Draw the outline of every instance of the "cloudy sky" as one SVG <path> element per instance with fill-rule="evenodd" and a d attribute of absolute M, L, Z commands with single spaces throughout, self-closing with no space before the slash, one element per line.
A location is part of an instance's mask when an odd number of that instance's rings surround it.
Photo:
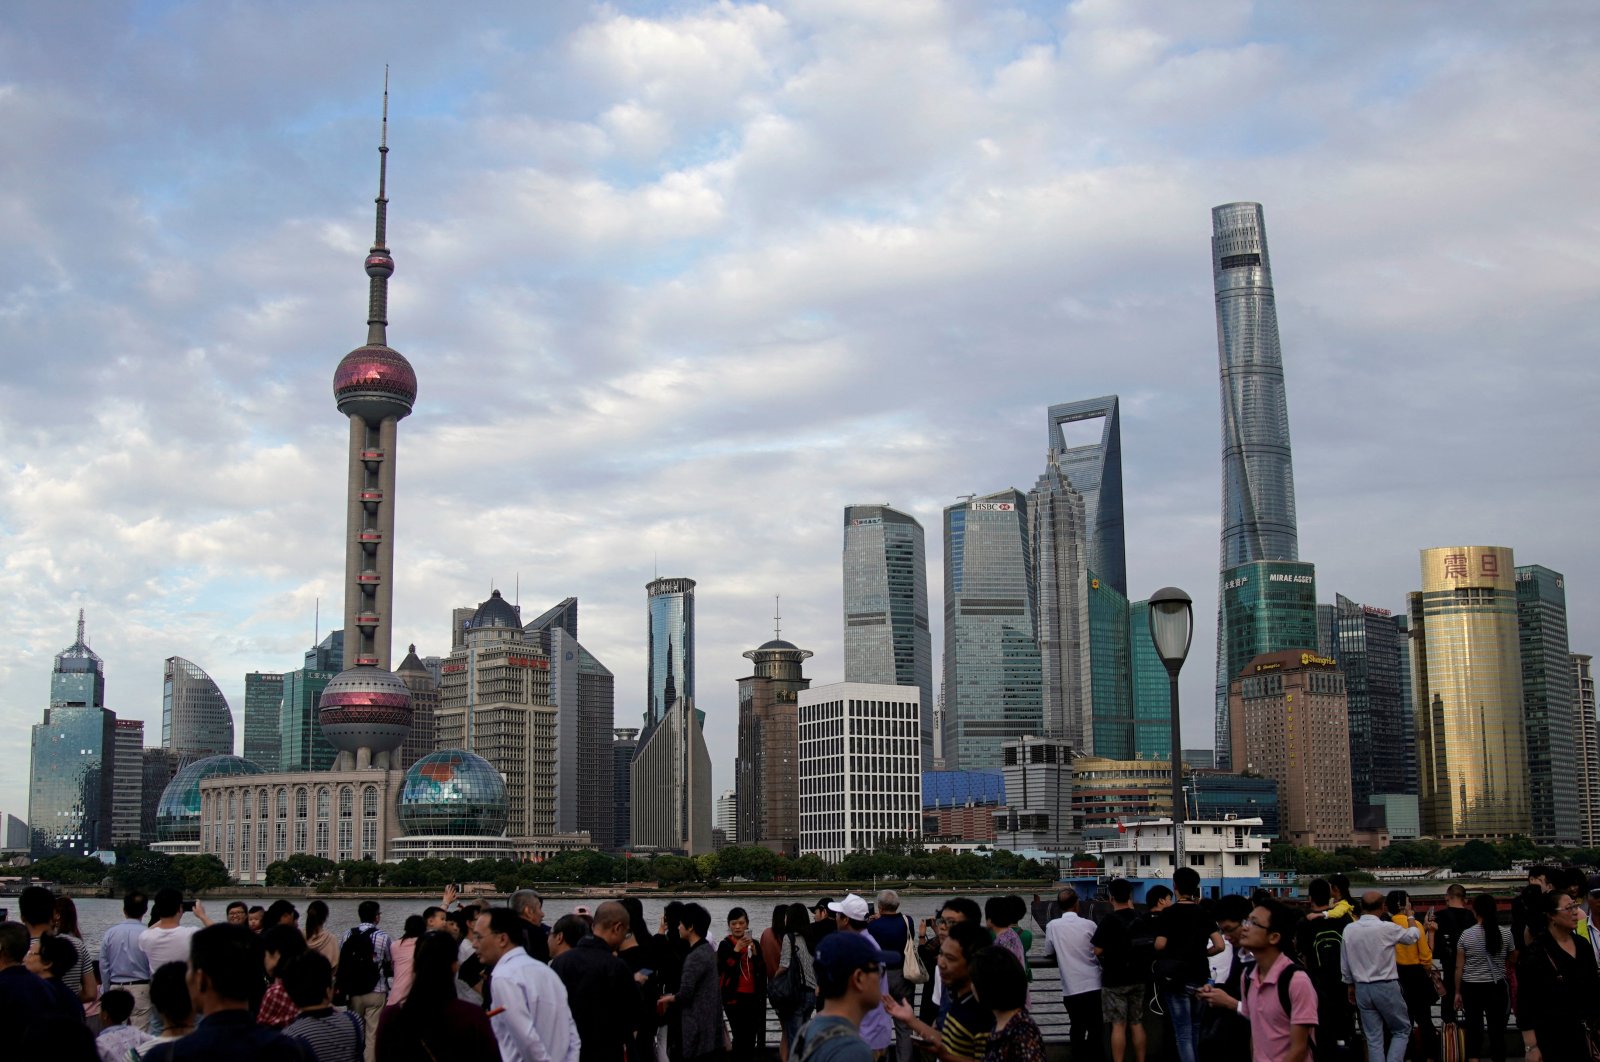
<path fill-rule="evenodd" d="M 582 638 L 618 675 L 617 723 L 635 722 L 644 703 L 645 584 L 655 571 L 699 580 L 699 687 L 720 784 L 731 784 L 736 685 L 782 594 L 783 634 L 811 650 L 814 681 L 840 679 L 842 505 L 885 500 L 915 512 L 928 528 L 936 639 L 941 611 L 940 509 L 960 494 L 1032 485 L 1043 463 L 1046 405 L 1110 392 L 1122 397 L 1130 590 L 1187 587 L 1200 617 L 1184 685 L 1187 744 L 1209 744 L 1221 450 L 1208 210 L 1233 199 L 1264 202 L 1275 272 L 1298 484 L 1302 558 L 1317 562 L 1319 590 L 1397 609 L 1417 582 L 1419 548 L 1460 542 L 1500 544 L 1567 574 L 1574 648 L 1600 651 L 1597 332 L 1600 15 L 1590 3 L 862 3 L 816 0 L 760 5 L 77 3 L 8 4 L 0 44 L 0 638 L 0 808 L 25 814 L 29 734 L 80 606 L 107 666 L 109 705 L 159 731 L 162 658 L 185 655 L 215 675 L 241 716 L 244 672 L 289 669 L 340 604 L 345 428 L 329 392 L 334 364 L 362 341 L 382 67 L 391 63 L 391 342 L 416 365 L 422 394 L 401 435 L 396 643 L 441 652 L 451 608 L 518 585 L 529 615 L 568 594 L 582 600 Z"/>

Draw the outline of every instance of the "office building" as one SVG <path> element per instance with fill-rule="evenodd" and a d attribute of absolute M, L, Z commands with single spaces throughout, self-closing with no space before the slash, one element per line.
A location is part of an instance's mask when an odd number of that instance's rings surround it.
<path fill-rule="evenodd" d="M 659 722 L 641 735 L 632 765 L 630 789 L 631 809 L 630 846 L 693 856 L 713 851 L 712 821 L 713 813 L 711 762 L 704 738 L 704 714 L 695 709 L 691 701 L 675 699 Z"/>
<path fill-rule="evenodd" d="M 1130 602 L 1106 581 L 1090 573 L 1086 582 L 1087 625 L 1086 629 L 1089 652 L 1089 713 L 1084 730 L 1087 753 L 1115 758 L 1130 758 L 1138 755 L 1138 717 L 1134 701 L 1132 646 L 1140 633 L 1132 628 Z"/>
<path fill-rule="evenodd" d="M 730 789 L 722 792 L 714 801 L 713 822 L 714 845 L 719 848 L 740 843 L 738 831 L 737 795 L 735 791 Z"/>
<path fill-rule="evenodd" d="M 1419 772 L 1419 793 L 1423 833 L 1447 843 L 1476 839 L 1498 840 L 1531 833 L 1517 599 L 1512 550 L 1494 546 L 1447 546 L 1421 550 L 1422 589 L 1408 595 Z"/>
<path fill-rule="evenodd" d="M 1529 808 L 1533 827 L 1533 840 L 1540 845 L 1576 847 L 1581 834 L 1576 748 L 1573 740 L 1578 720 L 1574 709 L 1564 576 L 1541 565 L 1525 565 L 1515 568 L 1527 767 Z"/>
<path fill-rule="evenodd" d="M 175 656 L 165 659 L 163 678 L 162 746 L 190 756 L 229 755 L 233 750 L 234 726 L 231 709 L 217 684 L 198 666 L 183 658 Z"/>
<path fill-rule="evenodd" d="M 1419 803 L 1416 794 L 1390 794 L 1373 794 L 1370 802 L 1371 807 L 1382 810 L 1384 819 L 1384 829 L 1390 841 L 1414 840 L 1422 836 Z"/>
<path fill-rule="evenodd" d="M 436 749 L 436 718 L 439 706 L 439 685 L 436 675 L 417 654 L 415 644 L 410 644 L 407 655 L 395 672 L 411 695 L 411 727 L 401 747 L 397 769 L 406 770 Z"/>
<path fill-rule="evenodd" d="M 1047 468 L 1027 497 L 1027 539 L 1033 553 L 1028 559 L 1040 660 L 1042 734 L 1059 737 L 1087 754 L 1096 752 L 1092 717 L 1096 708 L 1092 690 L 1089 602 L 1088 532 L 1084 498 L 1066 476 L 1064 455 L 1054 450 L 1047 455 Z M 947 509 L 947 562 L 951 542 L 950 519 Z M 949 653 L 950 629 L 947 621 L 945 652 Z M 1057 431 L 1052 418 L 1052 436 Z"/>
<path fill-rule="evenodd" d="M 550 836 L 556 832 L 556 748 L 557 710 L 551 701 L 549 657 L 537 641 L 524 630 L 519 611 L 496 590 L 476 610 L 465 631 L 463 646 L 452 651 L 445 661 L 436 722 L 436 739 L 440 749 L 460 749 L 482 757 L 505 777 L 508 801 L 508 834 L 515 838 Z"/>
<path fill-rule="evenodd" d="M 112 761 L 112 788 L 110 846 L 137 845 L 141 840 L 141 819 L 142 809 L 144 722 L 140 720 L 117 719 L 114 724 L 114 751 Z"/>
<path fill-rule="evenodd" d="M 917 687 L 922 695 L 921 718 L 924 767 L 931 767 L 934 754 L 933 662 L 929 616 L 924 528 L 913 516 L 884 504 L 855 504 L 844 509 L 843 588 L 845 681 Z"/>
<path fill-rule="evenodd" d="M 281 746 L 280 726 L 282 709 L 284 678 L 281 673 L 252 672 L 245 675 L 244 738 L 244 756 L 270 772 L 278 769 Z"/>
<path fill-rule="evenodd" d="M 944 509 L 945 563 L 944 685 L 947 697 L 943 748 L 946 765 L 953 770 L 999 768 L 1002 741 L 1042 732 L 1044 725 L 1041 660 L 1033 614 L 1035 595 L 1027 496 L 1011 489 L 956 503 Z"/>
<path fill-rule="evenodd" d="M 0 848 L 9 856 L 28 856 L 31 846 L 29 825 L 9 812 L 5 816 L 3 838 L 0 838 Z"/>
<path fill-rule="evenodd" d="M 836 863 L 852 851 L 874 851 L 889 841 L 915 841 L 920 837 L 922 809 L 921 782 L 921 691 L 918 687 L 844 682 L 806 690 L 799 693 L 800 779 L 800 855 L 815 854 Z"/>
<path fill-rule="evenodd" d="M 1278 782 L 1283 838 L 1297 845 L 1331 848 L 1352 843 L 1354 816 L 1351 792 L 1346 683 L 1336 661 L 1307 649 L 1264 654 L 1254 659 L 1231 686 L 1232 760 L 1243 769 Z"/>
<path fill-rule="evenodd" d="M 557 710 L 556 832 L 560 834 L 587 832 L 596 846 L 606 851 L 615 847 L 611 763 L 615 692 L 613 673 L 579 643 L 574 633 L 558 627 L 550 628 L 551 696 Z"/>
<path fill-rule="evenodd" d="M 1225 772 L 1203 767 L 1204 756 L 1190 760 L 1190 751 L 1185 749 L 1184 758 L 1190 769 L 1186 787 L 1186 819 L 1199 820 L 1260 819 L 1261 825 L 1254 830 L 1255 835 L 1271 841 L 1279 840 L 1281 832 L 1281 823 L 1278 782 L 1270 778 Z M 1207 753 L 1212 750 L 1194 750 Z"/>
<path fill-rule="evenodd" d="M 1416 781 L 1415 722 L 1409 710 L 1409 672 L 1403 668 L 1406 633 L 1389 610 L 1359 603 L 1339 594 L 1333 606 L 1319 606 L 1319 654 L 1334 658 L 1345 678 L 1347 694 L 1352 800 L 1357 809 L 1373 805 L 1378 794 L 1414 794 Z"/>
<path fill-rule="evenodd" d="M 305 653 L 302 668 L 283 674 L 279 724 L 279 749 L 276 761 L 278 770 L 284 772 L 325 771 L 333 765 L 337 751 L 321 727 L 318 713 L 321 696 L 328 683 L 342 671 L 344 652 L 344 631 L 336 630 L 331 632 Z"/>
<path fill-rule="evenodd" d="M 142 750 L 141 764 L 140 843 L 147 847 L 157 840 L 157 817 L 161 798 L 165 790 L 181 768 L 190 761 L 177 752 L 157 747 L 149 747 Z"/>
<path fill-rule="evenodd" d="M 1156 649 L 1150 631 L 1148 599 L 1128 603 L 1128 632 L 1130 687 L 1133 710 L 1133 744 L 1132 759 L 1171 759 L 1171 695 L 1169 674 Z"/>
<path fill-rule="evenodd" d="M 637 749 L 639 732 L 638 728 L 618 728 L 613 730 L 612 751 L 613 806 L 613 850 L 624 851 L 631 846 L 631 778 L 632 762 Z"/>
<path fill-rule="evenodd" d="M 1263 209 L 1259 203 L 1239 202 L 1213 207 L 1212 256 L 1222 403 L 1222 526 L 1219 581 L 1224 588 L 1244 575 L 1236 569 L 1257 562 L 1294 562 L 1299 560 L 1293 472 L 1283 364 Z M 1230 682 L 1253 656 L 1282 649 L 1314 647 L 1315 639 L 1289 644 L 1266 644 L 1237 656 L 1229 655 L 1228 627 L 1238 622 L 1219 606 L 1215 734 L 1219 762 L 1230 747 L 1228 693 Z"/>
<path fill-rule="evenodd" d="M 941 841 L 971 844 L 992 844 L 996 839 L 995 811 L 1006 805 L 1004 774 L 1000 771 L 923 771 L 922 773 L 923 828 L 924 843 L 935 848 Z"/>
<path fill-rule="evenodd" d="M 1597 715 L 1596 695 L 1591 654 L 1574 654 L 1570 657 L 1575 712 L 1574 751 L 1579 768 L 1578 774 L 1581 845 L 1589 848 L 1600 847 L 1600 719 Z"/>
<path fill-rule="evenodd" d="M 1191 770 L 1216 770 L 1216 762 L 1215 749 L 1199 749 L 1183 748 L 1180 753 L 1182 762 Z"/>
<path fill-rule="evenodd" d="M 1058 739 L 1027 736 L 1002 744 L 1002 773 L 1007 799 L 1005 807 L 993 810 L 997 843 L 1006 849 L 1035 858 L 1058 861 L 1081 849 L 1082 835 L 1072 816 L 1072 746 Z"/>
<path fill-rule="evenodd" d="M 658 578 L 647 584 L 648 612 L 647 709 L 644 728 L 646 741 L 652 727 L 658 723 L 676 700 L 684 699 L 692 702 L 695 698 L 694 615 L 694 580 L 687 578 Z"/>
<path fill-rule="evenodd" d="M 1052 464 L 1083 500 L 1084 566 L 1126 599 L 1127 592 L 1121 458 L 1119 400 L 1114 394 L 1091 399 L 1053 405 L 1048 410 L 1049 434 L 1047 444 Z"/>
<path fill-rule="evenodd" d="M 86 644 L 84 614 L 79 610 L 76 642 L 56 655 L 51 676 L 49 707 L 45 709 L 42 722 L 32 726 L 28 823 L 31 829 L 30 850 L 35 859 L 57 854 L 86 855 L 111 846 L 116 715 L 104 707 L 105 683 L 103 660 Z"/>
<path fill-rule="evenodd" d="M 1220 589 L 1218 665 L 1234 678 L 1258 655 L 1294 650 L 1315 650 L 1318 640 L 1314 565 L 1306 561 L 1253 561 L 1226 570 Z M 1242 766 L 1231 762 L 1231 728 L 1217 733 L 1216 758 L 1218 768 L 1237 769 Z M 1218 720 L 1227 722 L 1229 709 L 1225 700 L 1219 708 Z"/>
<path fill-rule="evenodd" d="M 1171 759 L 1149 760 L 1111 760 L 1100 757 L 1079 757 L 1073 762 L 1072 813 L 1087 839 L 1114 837 L 1128 823 L 1172 815 Z"/>
<path fill-rule="evenodd" d="M 761 845 L 791 857 L 797 853 L 799 821 L 798 800 L 798 695 L 811 685 L 802 673 L 802 663 L 814 654 L 778 637 L 742 654 L 753 663 L 753 674 L 738 680 L 738 748 L 735 769 L 735 791 L 739 820 L 730 826 L 729 838 L 746 845 Z"/>

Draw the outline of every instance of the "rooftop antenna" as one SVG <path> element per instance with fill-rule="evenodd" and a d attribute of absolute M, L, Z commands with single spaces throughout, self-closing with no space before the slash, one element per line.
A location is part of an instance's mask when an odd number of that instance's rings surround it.
<path fill-rule="evenodd" d="M 79 646 L 85 645 L 85 611 L 81 607 L 78 614 L 77 627 L 77 634 L 76 641 Z"/>
<path fill-rule="evenodd" d="M 380 179 L 376 205 L 374 242 L 367 262 L 367 271 L 370 278 L 369 294 L 368 346 L 386 346 L 388 277 L 393 273 L 393 262 L 386 245 L 386 214 L 388 202 L 386 192 L 388 86 L 389 69 L 386 63 L 385 70 L 380 147 Z"/>
<path fill-rule="evenodd" d="M 320 596 L 315 598 L 314 611 L 314 629 L 313 648 L 320 642 Z"/>
<path fill-rule="evenodd" d="M 774 620 L 775 626 L 774 639 L 778 641 L 781 637 L 781 595 L 775 595 L 775 613 Z"/>
<path fill-rule="evenodd" d="M 518 571 L 515 576 L 514 593 L 514 605 L 520 606 L 520 572 Z"/>

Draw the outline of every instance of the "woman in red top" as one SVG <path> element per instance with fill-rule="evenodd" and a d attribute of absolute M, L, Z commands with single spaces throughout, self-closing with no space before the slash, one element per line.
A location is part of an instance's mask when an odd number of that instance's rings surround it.
<path fill-rule="evenodd" d="M 263 997 L 257 1013 L 257 1023 L 281 1030 L 296 1019 L 300 1012 L 290 999 L 282 981 L 280 972 L 289 962 L 307 950 L 306 942 L 299 929 L 290 924 L 271 925 L 262 935 L 265 974 L 272 980 Z"/>
<path fill-rule="evenodd" d="M 748 916 L 743 908 L 736 907 L 729 911 L 727 936 L 718 944 L 717 964 L 723 1004 L 731 1031 L 733 1062 L 749 1062 L 758 1046 L 764 1049 L 766 997 L 766 967 L 760 946 L 750 934 Z"/>

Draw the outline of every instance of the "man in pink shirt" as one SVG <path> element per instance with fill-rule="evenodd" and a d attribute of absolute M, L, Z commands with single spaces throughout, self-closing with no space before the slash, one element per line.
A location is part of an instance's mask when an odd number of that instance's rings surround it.
<path fill-rule="evenodd" d="M 1254 953 L 1256 961 L 1254 969 L 1244 975 L 1242 998 L 1237 1001 L 1219 989 L 1209 986 L 1201 990 L 1201 999 L 1210 1005 L 1233 1008 L 1250 1022 L 1253 1055 L 1254 1062 L 1306 1062 L 1310 1057 L 1313 1033 L 1318 1023 L 1317 995 L 1309 974 L 1282 954 L 1281 942 L 1292 938 L 1294 913 L 1279 902 L 1268 900 L 1254 907 L 1249 918 L 1241 924 L 1239 946 Z M 1279 984 L 1288 977 L 1287 997 Z"/>

